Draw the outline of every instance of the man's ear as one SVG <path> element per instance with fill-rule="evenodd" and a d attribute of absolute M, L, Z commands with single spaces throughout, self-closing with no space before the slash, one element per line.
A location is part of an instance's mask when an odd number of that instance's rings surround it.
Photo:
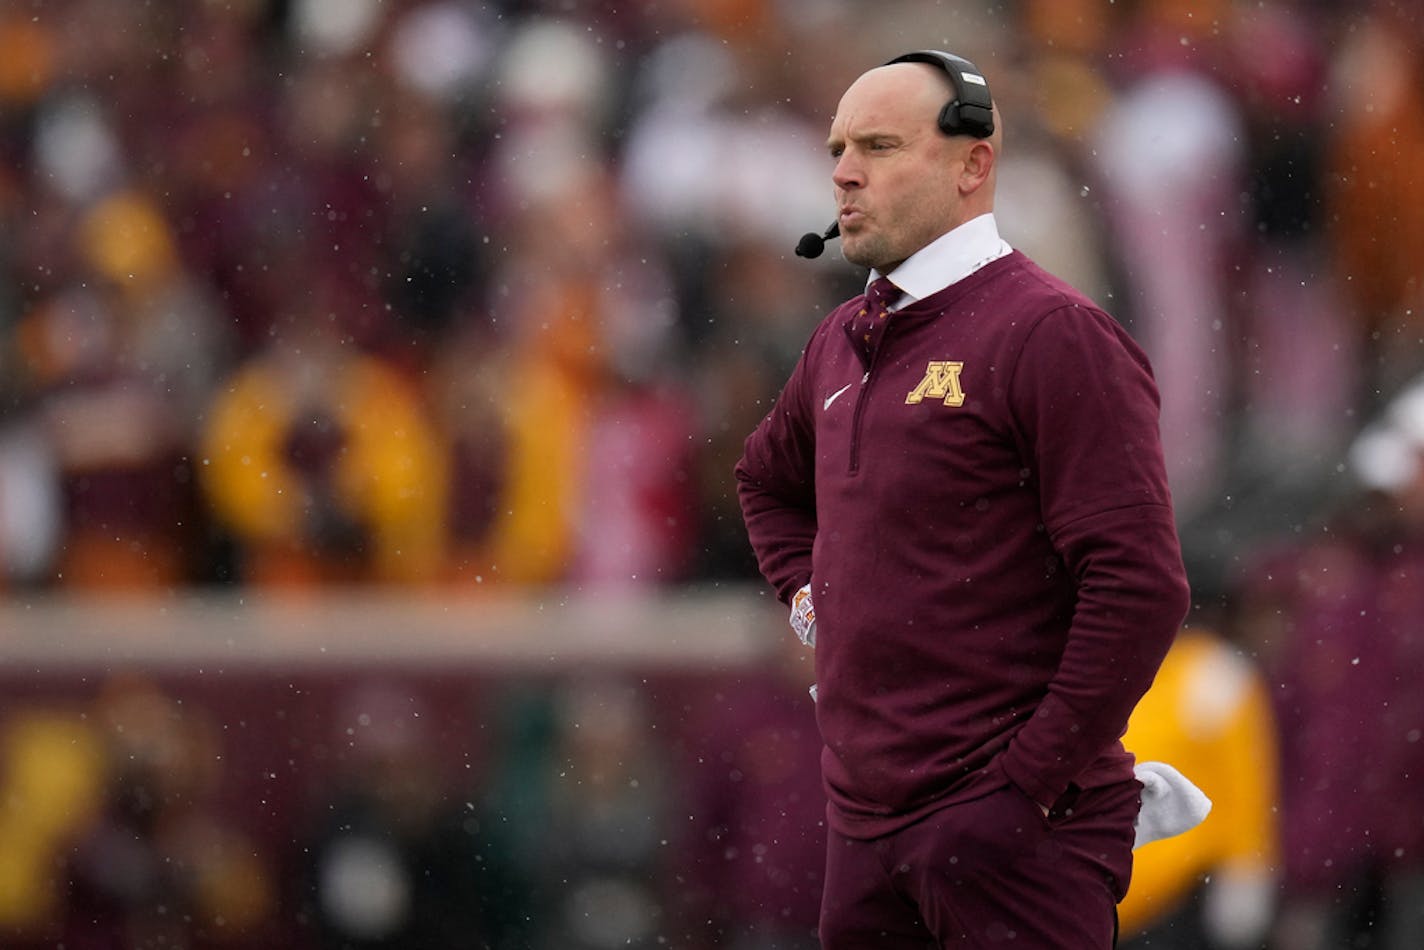
<path fill-rule="evenodd" d="M 994 168 L 997 156 L 992 145 L 983 139 L 973 143 L 965 154 L 964 163 L 959 182 L 960 192 L 966 195 L 976 192 L 988 182 Z"/>

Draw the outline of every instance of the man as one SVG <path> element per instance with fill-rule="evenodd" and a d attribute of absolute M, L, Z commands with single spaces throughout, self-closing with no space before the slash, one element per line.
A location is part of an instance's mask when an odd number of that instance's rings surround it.
<path fill-rule="evenodd" d="M 1117 903 L 1128 883 L 1141 786 L 1119 738 L 1186 614 L 1188 595 L 1160 449 L 1157 395 L 1146 358 L 1115 320 L 1000 240 L 992 211 L 1001 133 L 987 115 L 956 126 L 952 100 L 988 93 L 981 75 L 965 60 L 930 51 L 872 69 L 855 81 L 840 101 L 828 139 L 844 257 L 870 270 L 867 293 L 834 309 L 817 328 L 772 411 L 748 439 L 736 472 L 744 518 L 762 571 L 815 647 L 829 835 L 820 931 L 824 948 L 1016 947 L 1085 950 L 1112 945 Z"/>

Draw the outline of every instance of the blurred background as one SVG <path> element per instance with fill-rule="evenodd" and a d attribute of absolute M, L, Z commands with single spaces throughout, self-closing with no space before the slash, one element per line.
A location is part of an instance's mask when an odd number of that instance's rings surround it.
<path fill-rule="evenodd" d="M 790 248 L 834 215 L 824 137 L 840 93 L 863 69 L 910 49 L 939 46 L 983 68 L 1006 118 L 997 215 L 1006 239 L 1097 299 L 1149 350 L 1161 389 L 1164 442 L 1195 599 L 1187 630 L 1129 731 L 1131 749 L 1178 764 L 1218 802 L 1200 830 L 1142 849 L 1122 924 L 1132 947 L 1424 947 L 1424 455 L 1424 10 L 1416 0 L 980 0 L 972 3 L 845 0 L 144 0 L 3 0 L 0 24 L 0 940 L 7 948 L 813 947 L 823 831 L 809 665 L 754 571 L 730 470 L 820 317 L 864 281 L 836 252 L 806 263 Z"/>

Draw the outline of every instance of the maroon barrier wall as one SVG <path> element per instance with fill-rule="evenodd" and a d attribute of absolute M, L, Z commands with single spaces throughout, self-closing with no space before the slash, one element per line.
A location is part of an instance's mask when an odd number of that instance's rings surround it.
<path fill-rule="evenodd" d="M 487 818 L 525 797 L 580 796 L 602 769 L 638 771 L 628 782 L 654 789 L 661 850 L 650 858 L 669 887 L 659 893 L 658 927 L 679 945 L 719 945 L 763 918 L 787 918 L 804 931 L 814 916 L 823 802 L 815 776 L 818 751 L 803 662 L 786 663 L 760 600 L 681 598 L 671 602 L 563 603 L 557 617 L 583 616 L 586 637 L 549 629 L 547 605 L 403 605 L 398 599 L 342 606 L 309 602 L 277 609 L 203 601 L 157 610 L 150 604 L 48 604 L 5 610 L 6 661 L 0 669 L 0 782 L 10 802 L 0 833 L 16 844 L 0 862 L 0 881 L 24 874 L 28 847 L 30 886 L 41 898 L 4 919 L 5 947 L 134 946 L 164 930 L 193 947 L 320 947 L 323 934 L 312 857 L 354 790 L 374 786 L 443 811 Z M 147 843 L 150 862 L 169 867 L 171 902 L 157 911 L 115 906 L 113 886 L 87 886 L 85 867 L 122 867 L 102 845 L 108 831 Z M 82 801 L 41 849 L 21 829 L 54 824 L 43 803 Z M 635 720 L 608 714 L 634 708 Z"/>

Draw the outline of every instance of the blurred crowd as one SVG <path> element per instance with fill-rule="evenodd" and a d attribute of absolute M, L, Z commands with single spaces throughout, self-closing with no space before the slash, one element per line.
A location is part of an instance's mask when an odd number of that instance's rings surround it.
<path fill-rule="evenodd" d="M 1424 668 L 1424 387 L 1424 173 L 1424 4 L 1411 0 L 1335 4 L 1312 0 L 1006 0 L 982 2 L 695 0 L 610 4 L 579 0 L 8 0 L 0 23 L 0 591 L 150 591 L 237 585 L 285 590 L 365 583 L 464 592 L 555 584 L 612 590 L 756 579 L 736 505 L 730 469 L 820 316 L 864 279 L 832 251 L 812 264 L 791 254 L 798 236 L 828 224 L 834 211 L 823 139 L 841 90 L 867 66 L 914 47 L 951 48 L 984 68 L 1006 119 L 997 216 L 1006 239 L 1101 301 L 1150 352 L 1161 388 L 1164 441 L 1200 625 L 1221 636 L 1262 687 L 1256 726 L 1279 750 L 1256 758 L 1280 831 L 1258 843 L 1281 889 L 1208 939 L 1295 948 L 1421 945 L 1423 925 L 1400 909 L 1424 906 L 1424 831 L 1418 812 L 1424 715 L 1415 684 Z"/>
<path fill-rule="evenodd" d="M 1009 129 L 998 212 L 1007 238 L 1102 301 L 1150 350 L 1158 372 L 1174 491 L 1197 578 L 1218 587 L 1242 546 L 1283 521 L 1298 526 L 1349 483 L 1342 453 L 1379 404 L 1424 366 L 1414 279 L 1423 241 L 1408 150 L 1420 137 L 1416 5 L 1208 2 L 925 4 L 695 0 L 650 4 L 396 0 L 248 0 L 119 4 L 89 0 L 13 0 L 0 15 L 0 357 L 0 574 L 11 588 L 127 589 L 229 583 L 296 586 L 347 583 L 624 586 L 753 576 L 726 473 L 814 322 L 860 278 L 833 254 L 812 266 L 789 253 L 800 233 L 821 228 L 833 211 L 823 139 L 839 91 L 862 68 L 908 46 L 949 46 L 977 59 L 991 77 Z"/>
<path fill-rule="evenodd" d="M 274 678 L 260 671 L 225 677 L 121 672 L 97 676 L 90 690 L 34 691 L 0 706 L 0 934 L 8 950 L 201 950 L 603 950 L 668 947 L 814 950 L 824 839 L 818 753 L 802 661 L 729 674 L 611 670 L 512 676 L 476 670 L 306 670 Z"/>

